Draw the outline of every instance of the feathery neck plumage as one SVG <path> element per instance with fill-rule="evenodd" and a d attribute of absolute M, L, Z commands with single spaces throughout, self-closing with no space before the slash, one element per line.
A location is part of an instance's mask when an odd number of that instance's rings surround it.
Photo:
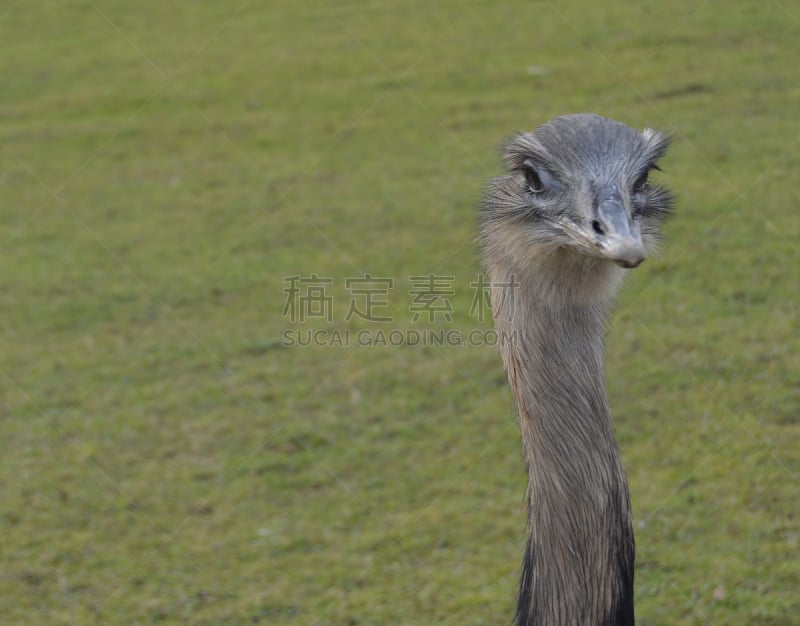
<path fill-rule="evenodd" d="M 517 409 L 523 440 L 524 455 L 529 475 L 529 538 L 523 568 L 518 607 L 518 626 L 629 626 L 633 624 L 633 533 L 626 480 L 615 438 L 607 399 L 603 361 L 603 334 L 611 301 L 622 273 L 610 263 L 555 253 L 535 260 L 528 268 L 513 268 L 508 264 L 489 262 L 495 323 L 501 340 L 501 351 Z"/>

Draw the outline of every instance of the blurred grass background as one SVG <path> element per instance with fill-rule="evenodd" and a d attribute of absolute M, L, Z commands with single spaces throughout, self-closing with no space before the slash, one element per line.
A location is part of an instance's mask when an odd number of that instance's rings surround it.
<path fill-rule="evenodd" d="M 678 215 L 668 226 L 661 256 L 632 272 L 609 331 L 609 386 L 637 524 L 636 604 L 639 624 L 797 624 L 800 613 L 800 365 L 798 333 L 800 118 L 800 8 L 790 2 L 389 2 L 142 1 L 5 2 L 0 9 L 0 293 L 3 349 L 0 353 L 0 525 L 0 620 L 4 624 L 507 624 L 511 618 L 524 533 L 524 477 L 513 407 L 495 347 L 282 347 L 283 331 L 326 325 L 294 324 L 283 315 L 287 275 L 331 276 L 334 329 L 374 328 L 364 321 L 345 321 L 349 300 L 343 281 L 366 273 L 392 279 L 389 328 L 411 328 L 410 275 L 453 275 L 453 320 L 432 325 L 464 332 L 491 327 L 468 314 L 476 275 L 475 211 L 485 179 L 502 171 L 496 150 L 506 137 L 566 112 L 593 111 L 635 125 L 671 129 L 676 139 L 659 178 L 678 192 Z"/>

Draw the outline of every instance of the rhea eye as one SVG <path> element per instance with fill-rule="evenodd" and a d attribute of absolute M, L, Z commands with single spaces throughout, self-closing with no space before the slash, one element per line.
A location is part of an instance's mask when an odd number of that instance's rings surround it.
<path fill-rule="evenodd" d="M 544 191 L 544 186 L 540 177 L 536 169 L 528 165 L 524 169 L 524 173 L 530 192 L 536 194 Z"/>
<path fill-rule="evenodd" d="M 633 188 L 633 193 L 639 193 L 644 191 L 648 189 L 649 185 L 648 178 L 649 174 L 649 170 L 647 170 L 638 177 L 634 183 Z"/>

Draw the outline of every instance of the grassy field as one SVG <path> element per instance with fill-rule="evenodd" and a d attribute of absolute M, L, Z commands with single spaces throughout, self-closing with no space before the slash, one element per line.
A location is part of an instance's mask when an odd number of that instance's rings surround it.
<path fill-rule="evenodd" d="M 609 330 L 609 389 L 630 484 L 637 535 L 636 612 L 640 625 L 792 625 L 800 620 L 800 189 L 800 37 L 800 10 L 791 2 L 416 2 L 126 2 L 110 0 L 8 2 L 0 5 L 0 293 L 3 349 L 0 353 L 0 529 L 0 624 L 245 624 L 326 625 L 509 624 L 523 547 L 525 479 L 514 411 L 494 346 L 284 346 L 286 331 L 489 330 L 471 309 L 476 274 L 475 211 L 485 179 L 501 171 L 497 149 L 507 136 L 565 112 L 592 111 L 636 125 L 670 129 L 676 138 L 659 177 L 678 193 L 678 214 L 668 225 L 661 255 L 632 272 Z M 325 278 L 331 318 L 288 319 L 288 276 Z M 450 277 L 452 319 L 415 320 L 417 276 Z M 376 300 L 387 323 L 347 316 L 355 296 L 345 280 L 366 275 L 393 281 Z"/>

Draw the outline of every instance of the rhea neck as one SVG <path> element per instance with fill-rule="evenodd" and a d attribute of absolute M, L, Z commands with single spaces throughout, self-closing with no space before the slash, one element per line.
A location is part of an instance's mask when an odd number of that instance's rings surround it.
<path fill-rule="evenodd" d="M 519 268 L 511 263 L 490 263 L 493 309 L 504 361 L 518 413 L 529 480 L 529 537 L 522 573 L 517 616 L 519 626 L 633 626 L 633 534 L 627 484 L 616 442 L 607 398 L 603 361 L 603 334 L 611 301 L 623 271 L 609 263 L 560 251 Z"/>

